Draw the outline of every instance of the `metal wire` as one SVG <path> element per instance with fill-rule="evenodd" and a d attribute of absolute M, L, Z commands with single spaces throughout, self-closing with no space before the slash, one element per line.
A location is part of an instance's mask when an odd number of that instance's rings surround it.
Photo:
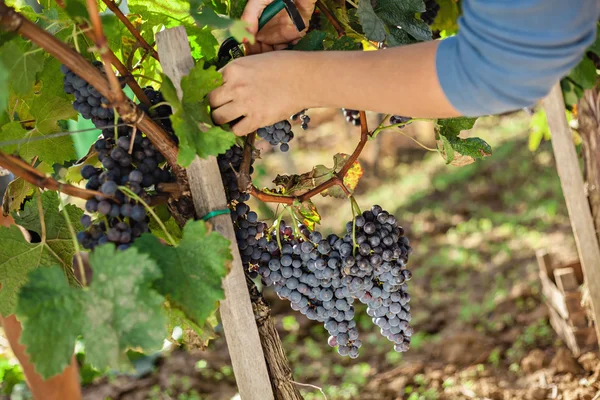
<path fill-rule="evenodd" d="M 25 144 L 31 142 L 32 142 L 50 139 L 82 133 L 94 131 L 98 130 L 99 131 L 116 127 L 127 126 L 132 126 L 132 124 L 126 123 L 122 123 L 114 125 L 107 125 L 101 129 L 97 128 L 89 128 L 80 130 L 72 131 L 67 131 L 59 132 L 43 136 L 39 136 L 30 138 L 19 139 L 8 141 L 0 141 L 0 148 L 2 147 Z M 155 121 L 167 119 L 170 117 L 160 117 L 152 119 Z"/>

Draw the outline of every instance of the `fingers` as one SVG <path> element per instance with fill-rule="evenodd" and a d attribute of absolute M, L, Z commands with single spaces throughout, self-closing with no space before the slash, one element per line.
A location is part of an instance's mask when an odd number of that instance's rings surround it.
<path fill-rule="evenodd" d="M 239 102 L 230 102 L 218 108 L 217 108 L 212 111 L 212 117 L 215 123 L 219 125 L 223 125 L 231 122 L 244 115 L 242 109 Z"/>
<path fill-rule="evenodd" d="M 214 90 L 208 94 L 209 105 L 213 108 L 217 108 L 222 106 L 232 101 L 233 97 L 231 91 L 226 89 L 226 85 L 222 85 Z"/>
<path fill-rule="evenodd" d="M 245 43 L 244 45 L 244 49 L 245 55 L 251 55 L 264 53 L 272 51 L 275 49 L 273 46 L 257 41 L 253 44 Z"/>
<path fill-rule="evenodd" d="M 249 24 L 248 31 L 253 34 L 256 34 L 258 31 L 258 20 L 263 10 L 274 0 L 249 0 L 246 6 L 240 19 L 245 22 Z"/>
<path fill-rule="evenodd" d="M 253 125 L 250 119 L 250 118 L 245 117 L 241 119 L 241 120 L 231 127 L 231 129 L 235 135 L 240 136 L 244 136 L 256 130 L 259 127 L 253 126 Z"/>

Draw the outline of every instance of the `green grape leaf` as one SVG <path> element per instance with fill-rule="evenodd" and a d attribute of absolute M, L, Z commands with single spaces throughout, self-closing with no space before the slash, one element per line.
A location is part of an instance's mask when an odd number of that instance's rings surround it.
<path fill-rule="evenodd" d="M 441 146 L 438 146 L 438 150 L 442 156 L 446 161 L 446 164 L 449 164 L 453 162 L 455 157 L 454 150 L 451 145 L 447 137 L 440 134 L 439 139 L 441 142 Z"/>
<path fill-rule="evenodd" d="M 210 340 L 217 338 L 218 336 L 215 331 L 215 327 L 219 324 L 218 320 L 216 316 L 216 311 L 211 314 L 203 325 L 199 326 L 189 319 L 179 310 L 175 308 L 169 308 L 169 331 L 172 331 L 176 327 L 182 328 L 182 336 L 181 340 L 187 349 L 198 349 L 205 350 Z"/>
<path fill-rule="evenodd" d="M 436 31 L 444 31 L 447 36 L 455 34 L 458 30 L 458 26 L 457 21 L 459 17 L 460 13 L 456 0 L 436 0 L 440 8 L 434 22 L 431 27 L 431 30 Z"/>
<path fill-rule="evenodd" d="M 65 10 L 69 16 L 76 20 L 83 19 L 88 19 L 88 14 L 86 6 L 85 0 L 63 0 L 65 3 Z"/>
<path fill-rule="evenodd" d="M 565 78 L 560 81 L 561 88 L 563 93 L 564 100 L 567 107 L 572 107 L 577 104 L 578 100 L 583 97 L 583 89 L 569 80 Z"/>
<path fill-rule="evenodd" d="M 354 39 L 348 36 L 342 36 L 342 37 L 333 41 L 332 45 L 328 47 L 328 50 L 339 51 L 346 51 L 359 50 L 359 43 Z"/>
<path fill-rule="evenodd" d="M 232 133 L 213 125 L 206 96 L 212 90 L 222 84 L 222 77 L 213 65 L 207 69 L 203 68 L 204 61 L 200 60 L 194 67 L 187 76 L 180 81 L 183 94 L 181 102 L 179 99 L 175 87 L 166 75 L 163 79 L 162 90 L 165 98 L 170 104 L 173 109 L 171 119 L 175 132 L 180 140 L 179 147 L 178 163 L 187 167 L 193 160 L 195 155 L 204 158 L 222 153 L 235 144 L 236 136 Z"/>
<path fill-rule="evenodd" d="M 5 111 L 8 101 L 9 94 L 8 85 L 10 74 L 10 69 L 6 67 L 0 59 L 0 112 Z"/>
<path fill-rule="evenodd" d="M 254 43 L 254 36 L 247 31 L 247 23 L 239 20 L 231 19 L 225 16 L 220 16 L 211 7 L 206 7 L 204 1 L 200 0 L 190 0 L 190 13 L 194 19 L 197 25 L 202 27 L 207 26 L 217 29 L 221 29 L 226 30 L 226 35 L 231 36 L 239 42 L 241 43 L 246 40 Z"/>
<path fill-rule="evenodd" d="M 442 119 L 438 120 L 439 131 L 440 135 L 445 136 L 449 138 L 458 136 L 462 131 L 472 129 L 473 126 L 477 118 L 459 117 L 455 118 Z"/>
<path fill-rule="evenodd" d="M 58 120 L 74 117 L 76 113 L 68 100 L 58 96 L 39 95 L 34 98 L 31 105 L 31 114 L 35 121 L 34 129 L 25 130 L 20 122 L 16 121 L 3 126 L 0 131 L 0 135 L 5 141 L 22 140 L 20 144 L 6 146 L 3 150 L 9 152 L 16 152 L 27 161 L 31 161 L 35 157 L 49 164 L 60 163 L 77 158 L 73 142 L 70 136 L 51 137 L 41 140 L 39 139 L 61 130 L 58 124 Z"/>
<path fill-rule="evenodd" d="M 85 341 L 89 344 L 86 348 L 86 356 L 88 361 L 97 368 L 118 367 L 121 362 L 123 351 L 129 348 L 137 348 L 147 351 L 155 351 L 161 348 L 166 334 L 166 317 L 161 307 L 164 298 L 152 289 L 152 283 L 161 277 L 161 271 L 153 260 L 146 255 L 140 254 L 135 247 L 120 252 L 111 244 L 95 247 L 89 258 L 93 272 L 93 276 L 84 307 L 84 312 L 87 318 L 83 334 Z"/>
<path fill-rule="evenodd" d="M 8 186 L 4 195 L 2 203 L 2 209 L 4 214 L 9 214 L 14 211 L 19 210 L 26 198 L 32 196 L 34 192 L 34 186 L 28 182 L 23 179 L 19 177 L 12 181 Z"/>
<path fill-rule="evenodd" d="M 60 265 L 67 275 L 72 278 L 72 259 L 75 252 L 74 244 L 64 217 L 59 209 L 58 193 L 51 191 L 47 191 L 41 194 L 41 199 L 36 196 L 24 206 L 24 210 L 17 214 L 13 214 L 16 223 L 28 230 L 36 232 L 42 240 L 37 243 L 29 243 L 24 239 L 20 230 L 16 227 L 0 228 L 0 240 L 2 244 L 0 252 L 0 281 L 3 285 L 0 289 L 0 315 L 10 315 L 14 310 L 18 290 L 26 281 L 26 277 L 29 272 L 39 267 L 48 267 L 52 265 Z M 82 210 L 72 205 L 66 205 L 65 207 L 75 231 L 84 230 L 79 221 L 83 214 Z M 42 202 L 41 207 L 44 212 L 42 216 L 44 222 L 43 229 L 38 210 L 38 201 Z"/>
<path fill-rule="evenodd" d="M 172 238 L 178 243 L 182 238 L 183 233 L 181 229 L 174 218 L 170 217 L 165 221 L 163 223 L 166 229 Z M 156 221 L 155 219 L 151 219 L 149 223 L 149 228 L 152 234 L 158 238 L 163 240 L 167 243 L 169 243 L 169 239 L 163 230 Z"/>
<path fill-rule="evenodd" d="M 9 72 L 10 70 L 9 87 L 18 95 L 25 95 L 30 92 L 36 80 L 36 74 L 42 70 L 44 63 L 44 53 L 39 49 L 35 48 L 29 43 L 22 39 L 18 39 L 7 43 L 0 48 L 0 61 Z"/>
<path fill-rule="evenodd" d="M 323 42 L 326 36 L 325 32 L 319 31 L 311 31 L 300 40 L 293 48 L 293 50 L 300 51 L 316 51 L 324 49 Z"/>
<path fill-rule="evenodd" d="M 368 39 L 378 42 L 382 42 L 386 39 L 387 33 L 385 24 L 374 11 L 371 0 L 358 0 L 358 6 L 357 13 L 360 22 Z"/>
<path fill-rule="evenodd" d="M 59 374 L 71 361 L 77 336 L 82 332 L 84 323 L 83 304 L 83 291 L 69 286 L 68 282 L 62 270 L 56 266 L 48 268 L 34 270 L 29 275 L 27 283 L 21 288 L 16 313 L 23 328 L 20 342 L 26 346 L 26 351 L 37 372 L 45 378 Z"/>
<path fill-rule="evenodd" d="M 155 283 L 155 289 L 167 298 L 171 306 L 180 309 L 188 319 L 201 326 L 216 306 L 217 302 L 224 297 L 222 281 L 228 270 L 227 266 L 232 258 L 229 246 L 229 241 L 217 232 L 210 230 L 208 225 L 203 221 L 188 221 L 183 230 L 183 237 L 177 247 L 172 247 L 161 245 L 157 238 L 147 233 L 135 241 L 134 247 L 151 257 L 163 271 L 163 277 Z"/>
<path fill-rule="evenodd" d="M 528 143 L 528 147 L 531 152 L 536 151 L 540 144 L 542 139 L 550 140 L 551 134 L 549 128 L 545 111 L 543 108 L 539 108 L 531 118 L 529 125 L 530 135 Z"/>
<path fill-rule="evenodd" d="M 473 163 L 477 159 L 482 159 L 492 154 L 491 146 L 486 142 L 479 138 L 469 138 L 465 139 L 458 137 L 445 137 L 441 135 L 438 141 L 438 150 L 448 165 L 463 166 Z M 447 150 L 448 143 L 452 150 L 453 151 Z"/>
<path fill-rule="evenodd" d="M 232 18 L 239 19 L 241 16 L 244 10 L 248 0 L 232 0 L 230 1 L 230 5 L 229 16 Z"/>
<path fill-rule="evenodd" d="M 583 89 L 590 89 L 594 87 L 596 82 L 597 77 L 596 68 L 594 62 L 585 56 L 573 70 L 569 74 L 569 78 Z"/>

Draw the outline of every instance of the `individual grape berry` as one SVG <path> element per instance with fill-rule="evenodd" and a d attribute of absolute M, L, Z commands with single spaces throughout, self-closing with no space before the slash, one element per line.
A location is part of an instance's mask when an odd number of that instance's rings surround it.
<path fill-rule="evenodd" d="M 359 126 L 360 124 L 360 111 L 357 110 L 345 109 L 343 107 L 342 112 L 347 122 L 352 124 L 355 126 Z"/>
<path fill-rule="evenodd" d="M 440 9 L 440 7 L 436 0 L 425 0 L 425 9 L 427 10 L 420 15 L 423 22 L 424 22 L 428 25 L 432 25 L 435 20 Z"/>

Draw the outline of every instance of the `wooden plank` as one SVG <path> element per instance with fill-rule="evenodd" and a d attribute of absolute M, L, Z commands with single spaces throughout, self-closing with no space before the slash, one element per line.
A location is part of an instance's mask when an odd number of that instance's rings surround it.
<path fill-rule="evenodd" d="M 575 260 L 564 264 L 559 267 L 562 268 L 572 268 L 574 271 L 576 279 L 579 285 L 583 284 L 584 281 L 582 269 L 579 260 Z"/>
<path fill-rule="evenodd" d="M 550 313 L 550 321 L 551 325 L 556 332 L 569 348 L 575 357 L 578 357 L 581 353 L 581 349 L 572 329 L 568 325 L 552 307 L 549 307 Z"/>
<path fill-rule="evenodd" d="M 541 102 L 546 112 L 548 123 L 552 137 L 552 144 L 556 161 L 557 169 L 570 218 L 585 281 L 589 288 L 592 312 L 594 316 L 597 338 L 600 339 L 600 249 L 589 204 L 584 187 L 584 183 L 580 167 L 579 159 L 576 152 L 570 127 L 566 119 L 565 106 L 560 83 L 557 83 L 546 98 Z"/>
<path fill-rule="evenodd" d="M 231 270 L 223 282 L 225 298 L 220 304 L 220 312 L 226 339 L 239 392 L 242 400 L 270 400 L 274 398 L 249 294 L 233 227 L 230 216 L 226 214 L 214 217 L 210 221 L 215 229 L 231 241 L 233 261 Z M 202 216 L 212 211 L 227 208 L 227 202 L 216 157 L 201 159 L 197 157 L 187 170 L 187 172 L 194 203 L 196 214 Z M 163 71 L 173 82 L 181 99 L 182 94 L 180 83 L 181 79 L 186 76 L 194 65 L 186 32 L 184 27 L 179 27 L 168 29 L 157 34 L 157 45 Z"/>
<path fill-rule="evenodd" d="M 540 280 L 542 284 L 542 293 L 544 296 L 549 307 L 555 309 L 563 319 L 568 319 L 569 315 L 569 310 L 567 306 L 564 294 L 560 292 L 554 283 L 546 276 L 544 272 L 540 272 Z"/>
<path fill-rule="evenodd" d="M 566 268 L 558 268 L 553 271 L 556 283 L 558 288 L 561 292 L 566 293 L 576 291 L 579 289 L 579 284 L 577 281 L 575 273 L 573 268 L 568 267 Z"/>
<path fill-rule="evenodd" d="M 542 273 L 552 281 L 554 281 L 553 268 L 553 264 L 551 255 L 544 249 L 541 249 L 536 252 L 536 256 L 540 270 Z"/>

